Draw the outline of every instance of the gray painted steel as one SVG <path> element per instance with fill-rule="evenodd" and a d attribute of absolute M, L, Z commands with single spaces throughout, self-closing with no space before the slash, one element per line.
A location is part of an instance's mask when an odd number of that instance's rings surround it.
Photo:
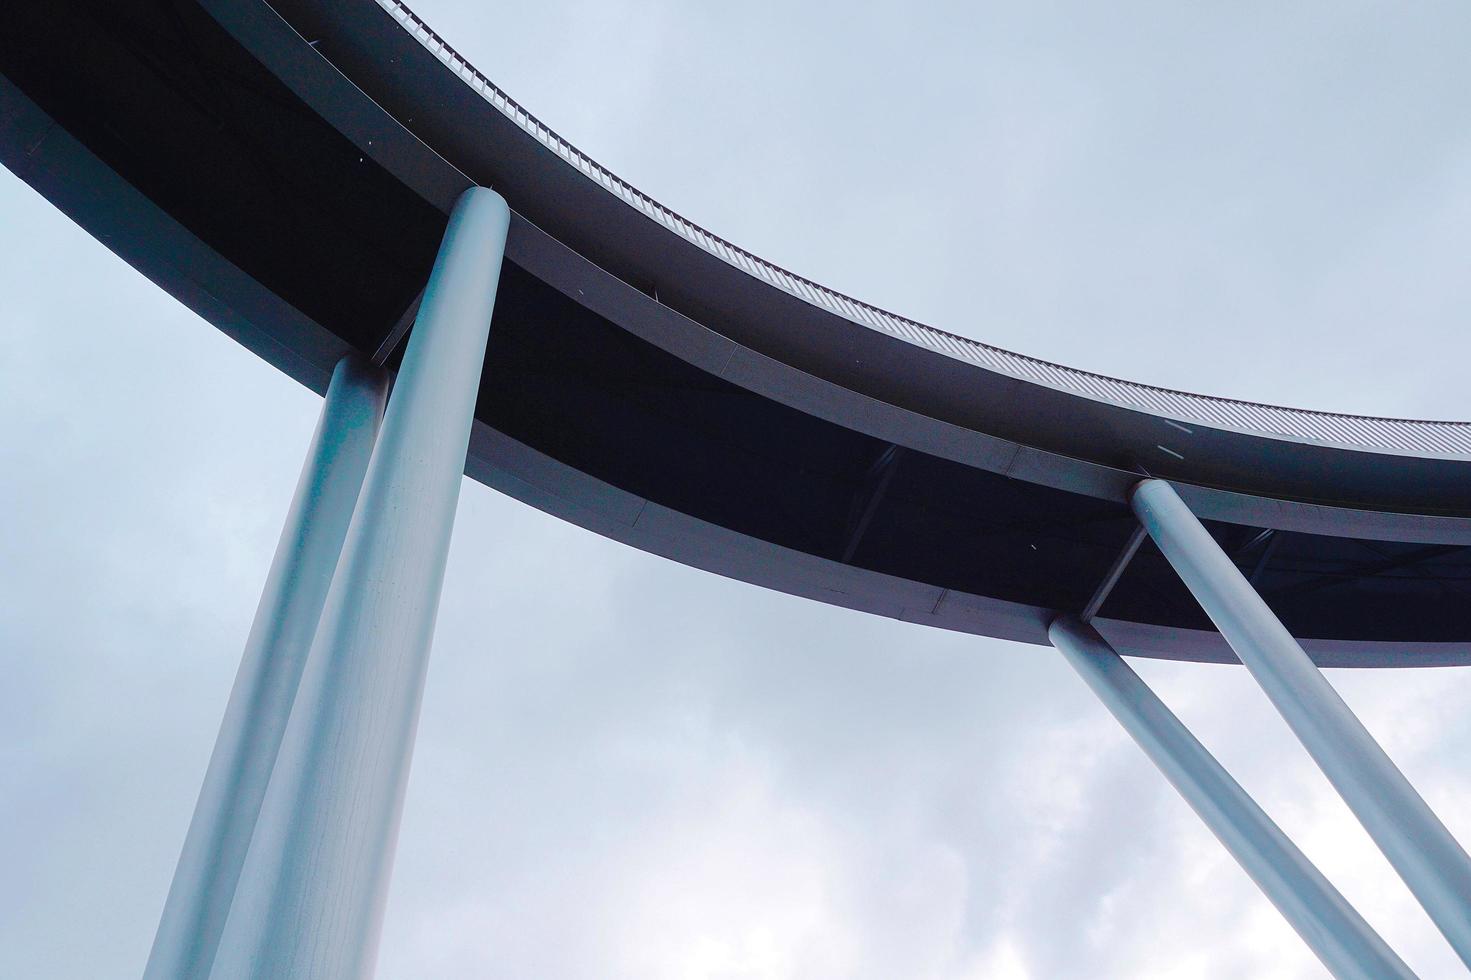
<path fill-rule="evenodd" d="M 1471 546 L 1471 425 L 1330 415 L 1170 391 L 1064 368 L 932 329 L 799 278 L 693 225 L 607 172 L 522 110 L 395 0 L 204 0 L 168 5 L 132 2 L 20 6 L 14 16 L 29 28 L 0 35 L 0 160 L 151 278 L 264 358 L 320 391 L 345 350 L 391 358 L 420 295 L 424 300 L 280 746 L 212 976 L 359 977 L 371 971 L 462 466 L 473 476 L 554 514 L 649 551 L 776 589 L 930 625 L 1044 643 L 1058 610 L 1080 608 L 1108 557 L 1119 555 L 1085 614 L 1178 584 L 1165 564 L 1098 529 L 1135 530 L 1126 506 L 1141 466 L 1179 482 L 1196 515 L 1237 525 L 1220 532 L 1300 531 L 1354 581 L 1447 555 L 1437 548 L 1356 562 L 1333 549 L 1366 541 Z M 1152 495 L 1180 512 L 1151 532 L 1465 958 L 1466 858 L 1170 488 L 1158 483 L 1131 496 L 1142 516 Z M 1007 504 L 995 555 L 1045 531 L 1060 547 L 1025 590 L 959 573 L 934 556 L 984 523 L 960 505 L 931 528 L 934 492 L 968 479 Z M 1372 628 L 1391 618 L 1415 625 L 1447 605 L 1330 630 L 1352 595 L 1302 632 L 1325 661 L 1371 665 L 1471 662 L 1471 645 L 1454 615 L 1413 636 L 1391 636 Z M 1187 659 L 1230 659 L 1225 643 L 1194 614 L 1179 620 L 1147 608 L 1095 624 L 1117 650 Z M 536 339 L 526 366 L 485 377 L 485 416 L 473 417 L 502 257 L 509 257 L 496 335 L 503 356 Z M 200 82 L 197 64 L 209 59 L 264 99 L 229 100 Z M 845 508 L 855 514 L 838 545 L 811 531 Z M 750 427 L 737 471 L 724 436 L 731 418 Z M 901 452 L 931 475 L 906 488 L 891 464 Z M 419 294 L 443 214 L 454 211 L 427 290 Z M 807 506 L 789 525 L 767 521 L 773 502 Z M 121 93 L 103 113 L 86 97 L 101 85 Z M 589 363 L 561 378 L 542 369 L 576 356 Z M 662 421 L 700 415 L 705 421 L 674 434 Z M 638 401 L 607 390 L 647 380 Z M 630 452 L 654 444 L 668 451 L 645 459 Z M 874 469 L 871 440 L 886 443 Z"/>
<path fill-rule="evenodd" d="M 1147 535 L 1142 526 L 1138 526 L 1130 536 L 1079 615 L 1079 619 L 1084 623 L 1090 622 L 1096 615 L 1111 593 L 1126 570 Z"/>
<path fill-rule="evenodd" d="M 384 269 L 372 261 L 292 286 L 271 274 L 282 242 L 260 214 L 287 216 L 310 242 L 309 253 L 371 259 L 365 237 L 320 208 L 316 182 L 347 187 L 369 170 L 378 175 L 364 193 L 374 212 L 408 196 L 446 215 L 459 192 L 474 183 L 497 187 L 514 208 L 508 242 L 502 340 L 517 326 L 545 340 L 548 366 L 589 348 L 558 310 L 513 305 L 515 279 L 531 279 L 645 345 L 643 368 L 668 355 L 708 376 L 639 391 L 690 391 L 689 404 L 660 410 L 692 419 L 705 381 L 829 424 L 900 448 L 917 464 L 945 461 L 1004 477 L 1014 486 L 1076 494 L 1079 513 L 1058 516 L 1063 537 L 1088 537 L 1087 501 L 1117 503 L 1122 522 L 1138 465 L 1171 480 L 1201 519 L 1291 533 L 1284 551 L 1318 549 L 1350 585 L 1284 613 L 1317 663 L 1338 666 L 1422 666 L 1471 662 L 1471 640 L 1441 600 L 1438 589 L 1462 589 L 1471 555 L 1431 558 L 1423 570 L 1378 573 L 1373 548 L 1353 549 L 1374 542 L 1471 546 L 1471 439 L 1464 424 L 1364 419 L 1189 395 L 1067 370 L 913 324 L 785 272 L 686 222 L 596 165 L 497 90 L 394 0 L 200 0 L 179 5 L 195 31 L 181 46 L 154 3 L 125 0 L 112 4 L 25 5 L 0 49 L 0 160 L 138 269 L 270 363 L 322 391 L 337 359 L 349 349 L 388 357 L 437 245 L 436 232 Z M 810 489 L 778 480 L 779 453 L 798 442 L 789 426 L 752 426 L 750 465 L 699 500 L 680 495 L 690 475 L 651 461 L 637 475 L 566 450 L 565 427 L 512 424 L 573 408 L 575 425 L 642 403 L 591 370 L 518 420 L 487 397 L 473 428 L 468 474 L 560 517 L 648 551 L 773 589 L 938 627 L 1043 644 L 1056 613 L 1080 609 L 1104 569 L 1085 560 L 1035 578 L 1049 588 L 1009 590 L 970 580 L 896 524 L 926 517 L 927 490 L 901 472 L 857 548 L 832 547 L 786 530 L 751 529 L 774 499 L 823 517 Z M 1221 638 L 1173 600 L 1147 605 L 1158 564 L 1145 555 L 1121 578 L 1095 623 L 1120 653 L 1194 660 L 1232 660 Z M 230 212 L 228 229 L 189 208 L 220 175 L 204 168 L 181 179 L 178 162 L 202 137 L 236 149 L 233 158 L 278 161 L 284 183 L 258 206 Z M 181 127 L 160 132 L 141 111 L 132 130 L 115 114 L 102 124 L 84 92 L 98 84 L 121 86 L 161 112 L 205 107 L 212 138 Z M 240 106 L 199 85 L 188 59 L 238 57 L 234 67 L 283 99 Z M 1363 608 L 1356 595 L 1415 584 L 1417 608 L 1374 618 L 1372 631 L 1335 613 Z M 647 415 L 619 431 L 585 434 L 611 461 L 662 439 Z M 355 276 L 413 286 L 367 315 L 334 318 L 353 298 Z M 292 100 L 311 139 L 281 139 L 268 116 Z M 997 512 L 978 506 L 975 522 L 957 510 L 937 540 L 956 541 Z M 1265 570 L 1264 590 L 1286 590 L 1293 561 L 1278 554 Z M 721 494 L 764 503 L 734 516 L 709 503 Z M 119 55 L 102 78 L 92 44 Z M 134 23 L 136 44 L 121 44 L 117 23 Z M 110 11 L 92 26 L 73 6 Z M 693 448 L 728 451 L 718 433 Z M 69 43 L 80 26 L 99 33 Z"/>
<path fill-rule="evenodd" d="M 212 975 L 217 980 L 290 977 L 296 980 L 343 980 L 371 975 L 422 695 L 425 674 L 510 214 L 499 194 L 479 188 L 466 191 L 454 209 L 390 400 L 262 811 Z"/>
<path fill-rule="evenodd" d="M 1335 977 L 1359 980 L 1374 978 L 1414 978 L 1414 974 L 1171 711 L 1093 628 L 1074 617 L 1062 617 L 1052 623 L 1048 633 L 1055 646 Z"/>
<path fill-rule="evenodd" d="M 1136 514 L 1197 600 L 1464 962 L 1471 967 L 1471 863 L 1465 851 L 1385 753 L 1283 625 L 1168 483 L 1151 479 L 1140 482 L 1130 498 Z"/>
<path fill-rule="evenodd" d="M 1354 448 L 1463 457 L 1471 455 L 1471 423 L 1360 416 L 1285 407 L 1193 393 L 1108 377 L 1009 351 L 930 326 L 859 300 L 777 266 L 693 223 L 612 173 L 535 117 L 476 68 L 401 0 L 374 0 L 402 28 L 486 102 L 561 159 L 614 196 L 669 231 L 771 287 L 848 320 L 943 354 L 1019 379 L 1136 410 L 1220 428 Z"/>
<path fill-rule="evenodd" d="M 388 389 L 386 374 L 359 356 L 349 354 L 336 367 L 272 563 L 180 857 L 144 975 L 146 980 L 202 980 L 208 976 L 251 838 L 374 445 Z"/>

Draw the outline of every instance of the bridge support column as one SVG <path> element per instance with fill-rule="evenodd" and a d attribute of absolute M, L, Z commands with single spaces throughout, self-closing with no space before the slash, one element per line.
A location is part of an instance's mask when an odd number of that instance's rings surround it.
<path fill-rule="evenodd" d="M 240 880 L 212 975 L 217 980 L 290 977 L 294 980 L 344 980 L 371 976 L 414 739 L 429 652 L 509 222 L 506 203 L 492 191 L 475 187 L 461 196 L 452 213 L 381 427 Z"/>
<path fill-rule="evenodd" d="M 208 976 L 271 773 L 375 441 L 387 392 L 387 375 L 363 358 L 349 355 L 337 364 L 264 588 L 158 928 L 144 980 L 205 980 Z"/>
<path fill-rule="evenodd" d="M 1471 863 L 1467 854 L 1339 696 L 1300 646 L 1168 483 L 1147 478 L 1134 489 L 1130 501 L 1139 520 L 1315 761 L 1462 959 L 1471 967 Z"/>
<path fill-rule="evenodd" d="M 1075 617 L 1062 617 L 1050 624 L 1050 640 L 1334 976 L 1343 980 L 1350 978 L 1414 978 L 1413 973 L 1116 652 L 1094 628 Z"/>

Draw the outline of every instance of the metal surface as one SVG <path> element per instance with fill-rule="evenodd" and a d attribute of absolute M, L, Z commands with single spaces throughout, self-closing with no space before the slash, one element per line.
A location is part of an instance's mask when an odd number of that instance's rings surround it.
<path fill-rule="evenodd" d="M 1129 537 L 1079 616 L 1082 622 L 1088 623 L 1096 616 L 1126 570 L 1147 534 L 1142 527 L 1136 527 Z"/>
<path fill-rule="evenodd" d="M 397 23 L 490 104 L 580 173 L 668 230 L 773 287 L 855 322 L 928 348 L 1014 377 L 1116 404 L 1182 420 L 1215 426 L 1369 449 L 1464 456 L 1471 455 L 1471 423 L 1386 418 L 1314 411 L 1198 394 L 1117 379 L 1029 357 L 940 330 L 858 300 L 783 269 L 711 233 L 664 206 L 604 168 L 536 118 L 482 74 L 400 0 L 375 0 Z"/>
<path fill-rule="evenodd" d="M 1295 640 L 1168 483 L 1153 479 L 1141 482 L 1132 495 L 1133 508 L 1155 542 L 1319 766 L 1461 958 L 1471 967 L 1471 859 L 1340 697 Z"/>
<path fill-rule="evenodd" d="M 145 980 L 202 980 L 208 976 L 271 773 L 375 441 L 387 391 L 387 375 L 355 354 L 341 360 L 334 372 L 268 576 L 164 908 L 145 973 Z"/>
<path fill-rule="evenodd" d="M 1185 497 L 1237 553 L 1261 547 L 1252 570 L 1317 655 L 1358 665 L 1471 662 L 1471 640 L 1457 602 L 1471 591 L 1471 425 L 1316 413 L 1178 392 L 1073 370 L 928 328 L 795 276 L 696 227 L 600 167 L 514 104 L 396 0 L 82 0 L 15 6 L 0 39 L 0 160 L 135 267 L 269 362 L 319 391 L 346 350 L 393 364 L 432 259 L 436 264 L 264 799 L 213 976 L 355 977 L 370 972 L 461 471 L 554 514 L 655 553 L 772 588 L 915 622 L 1043 643 L 1057 610 L 1111 611 L 1094 626 L 1123 652 L 1221 660 L 1230 654 L 1152 548 L 1127 561 L 1135 525 L 1126 502 L 1139 464 L 1189 485 Z M 1317 718 L 1331 698 L 1310 687 L 1290 690 L 1324 757 L 1335 754 L 1385 836 L 1409 803 L 1371 799 L 1388 784 L 1357 728 Z M 1438 916 L 1455 903 L 1413 847 L 1397 852 Z M 1288 666 L 1317 677 L 1289 636 Z M 1439 838 L 1410 843 L 1450 856 Z M 437 258 L 443 214 L 455 211 Z"/>
<path fill-rule="evenodd" d="M 506 203 L 491 190 L 472 189 L 455 206 L 388 406 L 249 852 L 212 975 L 217 980 L 290 977 L 294 980 L 343 980 L 371 975 L 444 571 L 508 224 Z"/>
<path fill-rule="evenodd" d="M 398 362 L 398 333 L 425 282 L 452 201 L 472 182 L 496 187 L 513 208 L 488 369 L 481 388 L 467 473 L 565 520 L 689 565 L 829 603 L 944 628 L 1043 644 L 1053 615 L 1083 609 L 1135 524 L 1125 502 L 1139 463 L 1176 482 L 1188 503 L 1235 552 L 1266 528 L 1288 533 L 1268 539 L 1257 580 L 1264 592 L 1290 596 L 1276 608 L 1319 664 L 1401 667 L 1471 662 L 1471 635 L 1457 610 L 1471 599 L 1471 460 L 1452 454 L 1338 448 L 1332 432 L 1291 436 L 1177 419 L 1031 376 L 874 326 L 843 302 L 816 302 L 722 246 L 712 251 L 667 226 L 660 209 L 611 191 L 552 136 L 494 98 L 373 0 L 81 0 L 16 6 L 0 39 L 0 161 L 141 272 L 266 361 L 320 392 L 345 351 Z M 1145 548 L 1116 583 L 1096 625 L 1121 653 L 1192 660 L 1234 659 L 1165 563 Z M 890 445 L 904 462 L 872 471 Z M 1333 585 L 1293 592 L 1310 578 L 1331 578 Z"/>
<path fill-rule="evenodd" d="M 1053 621 L 1048 634 L 1060 652 L 1335 977 L 1342 978 L 1412 978 L 1414 974 L 1171 711 L 1093 628 L 1073 616 Z"/>

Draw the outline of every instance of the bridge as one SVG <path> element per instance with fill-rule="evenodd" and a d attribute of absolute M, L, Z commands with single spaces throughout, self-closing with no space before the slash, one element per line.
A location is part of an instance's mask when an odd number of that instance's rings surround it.
<path fill-rule="evenodd" d="M 1337 976 L 1408 976 L 1402 963 L 1129 669 L 1119 655 L 1244 663 L 1462 957 L 1471 964 L 1471 861 L 1323 679 L 1318 666 L 1401 667 L 1471 664 L 1471 423 L 1362 417 L 1242 402 L 1103 377 L 989 346 L 885 311 L 773 265 L 681 217 L 600 166 L 497 88 L 398 0 L 61 0 L 9 10 L 0 40 L 0 161 L 142 273 L 258 356 L 325 396 L 323 415 L 256 619 L 150 960 L 149 977 L 358 976 L 370 974 L 460 473 L 596 533 L 686 564 L 773 589 L 911 623 L 1059 648 Z"/>

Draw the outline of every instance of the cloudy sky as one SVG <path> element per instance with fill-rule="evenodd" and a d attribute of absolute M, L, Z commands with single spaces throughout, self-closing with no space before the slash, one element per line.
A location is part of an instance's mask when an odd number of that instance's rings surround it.
<path fill-rule="evenodd" d="M 415 7 L 492 78 L 595 158 L 692 219 L 798 272 L 942 327 L 1062 362 L 1151 382 L 1290 404 L 1435 418 L 1471 416 L 1465 379 L 1471 255 L 1471 13 L 1461 4 L 1010 4 L 566 2 L 509 5 L 419 0 Z M 381 954 L 380 978 L 791 978 L 1302 978 L 1322 975 L 1316 961 L 1052 651 L 925 630 L 738 585 L 618 546 L 466 482 L 462 494 Z M 3 170 L 0 174 L 0 828 L 0 977 L 126 978 L 140 973 L 319 402 L 173 302 Z M 1422 977 L 1462 976 L 1452 954 L 1240 668 L 1143 663 L 1137 667 Z M 1471 841 L 1471 670 L 1330 674 L 1333 681 L 1461 840 Z"/>

